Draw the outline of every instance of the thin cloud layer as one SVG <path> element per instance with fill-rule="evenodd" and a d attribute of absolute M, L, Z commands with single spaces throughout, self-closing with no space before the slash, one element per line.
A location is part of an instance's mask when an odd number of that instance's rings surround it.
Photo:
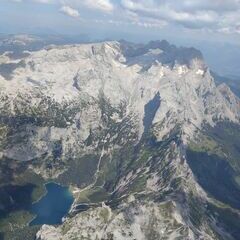
<path fill-rule="evenodd" d="M 221 31 L 224 29 L 232 32 L 237 31 L 237 27 L 240 22 L 240 0 L 182 0 L 181 2 L 177 2 L 174 0 L 140 0 L 136 1 L 132 0 L 121 0 L 121 5 L 123 9 L 130 11 L 136 14 L 141 18 L 141 17 L 158 19 L 164 21 L 165 21 L 169 24 L 174 24 L 181 25 L 187 28 L 193 28 L 204 29 L 214 31 Z"/>
<path fill-rule="evenodd" d="M 114 5 L 108 0 L 86 0 L 82 2 L 88 7 L 93 9 L 97 9 L 105 12 L 112 12 L 114 8 Z"/>
<path fill-rule="evenodd" d="M 79 14 L 78 10 L 74 9 L 69 6 L 65 6 L 67 5 L 64 6 L 60 8 L 60 12 L 64 13 L 64 14 L 69 16 L 72 17 L 76 18 L 80 16 L 80 12 Z"/>
<path fill-rule="evenodd" d="M 189 29 L 203 29 L 207 31 L 219 32 L 227 34 L 234 33 L 239 33 L 240 19 L 240 0 L 184 0 L 180 1 L 172 0 L 80 0 L 13 0 L 11 1 L 26 2 L 36 2 L 46 4 L 53 3 L 60 6 L 62 12 L 71 17 L 78 17 L 82 11 L 98 11 L 103 14 L 105 21 L 113 23 L 116 22 L 124 22 L 130 24 L 135 24 L 141 26 L 152 27 L 150 26 L 163 27 L 167 25 L 180 26 Z M 108 19 L 104 16 L 107 12 Z"/>

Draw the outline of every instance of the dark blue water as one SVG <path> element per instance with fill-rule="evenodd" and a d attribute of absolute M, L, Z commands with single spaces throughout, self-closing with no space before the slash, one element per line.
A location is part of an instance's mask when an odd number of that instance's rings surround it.
<path fill-rule="evenodd" d="M 68 213 L 73 202 L 73 197 L 68 188 L 62 186 L 55 183 L 48 183 L 47 185 L 46 183 L 47 194 L 43 197 L 37 202 L 33 204 L 31 208 L 31 212 L 36 215 L 37 215 L 35 219 L 30 223 L 30 226 L 37 225 L 41 225 L 46 224 L 50 225 L 61 224 L 62 220 L 63 217 Z"/>

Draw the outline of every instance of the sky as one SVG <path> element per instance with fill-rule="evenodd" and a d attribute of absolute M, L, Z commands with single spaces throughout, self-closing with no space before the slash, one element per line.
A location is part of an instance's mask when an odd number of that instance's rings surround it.
<path fill-rule="evenodd" d="M 8 32 L 13 33 L 17 32 L 44 33 L 79 34 L 88 34 L 92 37 L 101 37 L 105 36 L 106 38 L 119 37 L 139 38 L 141 35 L 144 38 L 165 36 L 181 38 L 192 38 L 205 39 L 206 37 L 213 41 L 219 41 L 238 42 L 240 39 L 240 0 L 0 0 L 0 32 Z"/>
<path fill-rule="evenodd" d="M 235 47 L 240 45 L 240 0 L 0 0 L 0 33 L 20 33 L 43 34 L 59 34 L 78 35 L 83 34 L 88 36 L 92 39 L 123 39 L 140 42 L 158 39 L 166 39 L 178 45 L 189 45 L 200 46 L 200 48 L 215 46 L 225 47 L 230 45 Z"/>

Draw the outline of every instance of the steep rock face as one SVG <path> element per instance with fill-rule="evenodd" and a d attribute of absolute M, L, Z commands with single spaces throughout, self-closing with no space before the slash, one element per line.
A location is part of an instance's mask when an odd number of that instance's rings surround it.
<path fill-rule="evenodd" d="M 200 52 L 194 49 L 177 48 L 164 41 L 150 43 L 144 46 L 126 43 L 110 42 L 92 44 L 52 47 L 35 52 L 24 58 L 13 62 L 7 58 L 2 58 L 4 66 L 9 66 L 8 71 L 0 75 L 0 120 L 1 128 L 0 151 L 2 159 L 12 159 L 22 162 L 26 161 L 30 169 L 47 179 L 51 178 L 61 183 L 72 186 L 75 201 L 70 214 L 62 226 L 56 227 L 43 226 L 37 236 L 41 240 L 61 239 L 233 239 L 225 228 L 219 225 L 213 212 L 209 211 L 209 205 L 215 202 L 197 179 L 187 161 L 186 150 L 191 141 L 197 141 L 196 137 L 206 125 L 213 127 L 220 121 L 230 121 L 239 124 L 240 110 L 240 100 L 227 88 L 222 86 L 216 87 L 209 70 L 204 63 Z M 87 203 L 90 209 L 83 213 L 79 212 L 82 203 Z"/>

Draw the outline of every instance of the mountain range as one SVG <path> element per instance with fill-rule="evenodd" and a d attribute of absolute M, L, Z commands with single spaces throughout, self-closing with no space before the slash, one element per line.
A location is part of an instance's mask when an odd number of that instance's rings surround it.
<path fill-rule="evenodd" d="M 146 44 L 133 44 L 123 40 L 97 43 L 62 45 L 52 45 L 33 51 L 24 50 L 24 53 L 13 58 L 6 52 L 0 56 L 0 191 L 4 197 L 0 197 L 0 231 L 3 235 L 3 239 L 34 239 L 35 235 L 38 240 L 114 239 L 119 240 L 176 240 L 238 240 L 240 235 L 240 116 L 240 100 L 224 82 L 215 83 L 216 77 L 205 63 L 201 52 L 194 48 L 177 47 L 165 41 L 153 41 Z M 31 218 L 25 206 L 20 205 L 11 192 L 13 185 L 15 190 L 30 184 L 33 190 L 24 196 L 30 204 L 42 196 L 44 183 L 53 181 L 70 187 L 74 197 L 74 203 L 68 215 L 60 226 L 45 225 L 31 228 L 27 224 Z M 83 212 L 82 205 L 86 206 Z"/>

